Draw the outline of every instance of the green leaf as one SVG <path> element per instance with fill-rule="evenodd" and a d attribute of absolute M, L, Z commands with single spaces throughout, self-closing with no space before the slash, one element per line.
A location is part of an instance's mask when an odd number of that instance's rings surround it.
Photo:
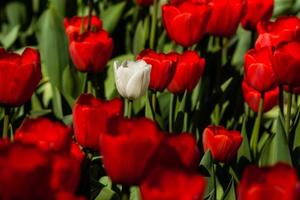
<path fill-rule="evenodd" d="M 53 112 L 55 116 L 59 119 L 63 119 L 63 112 L 62 107 L 61 96 L 59 92 L 56 87 L 52 86 L 52 92 L 53 96 L 52 100 Z"/>
<path fill-rule="evenodd" d="M 18 37 L 20 28 L 20 25 L 15 25 L 6 35 L 1 38 L 1 42 L 3 45 L 3 47 L 7 49 L 8 48 L 12 46 Z"/>
<path fill-rule="evenodd" d="M 222 200 L 236 200 L 236 198 L 235 187 L 233 177 L 230 181 L 230 182 L 222 198 Z"/>
<path fill-rule="evenodd" d="M 145 98 L 145 103 L 146 101 L 145 106 L 145 117 L 152 120 L 154 119 L 153 113 L 150 102 L 148 95 L 148 92 Z"/>
<path fill-rule="evenodd" d="M 54 7 L 60 15 L 62 17 L 66 16 L 65 15 L 66 4 L 66 0 L 50 0 L 50 5 Z"/>
<path fill-rule="evenodd" d="M 118 195 L 112 190 L 107 187 L 104 187 L 100 192 L 95 199 L 96 200 L 114 200 L 119 198 L 115 197 Z"/>
<path fill-rule="evenodd" d="M 238 151 L 237 157 L 238 159 L 239 162 L 241 158 L 244 157 L 248 159 L 248 161 L 252 161 L 251 156 L 249 142 L 247 135 L 246 128 L 247 118 L 245 115 L 242 126 L 241 134 L 243 138 L 242 144 L 241 145 Z"/>
<path fill-rule="evenodd" d="M 143 25 L 143 21 L 139 21 L 139 22 L 136 29 L 134 36 L 133 45 L 133 53 L 136 55 L 141 52 L 144 48 L 146 40 L 145 42 L 145 33 Z"/>
<path fill-rule="evenodd" d="M 45 64 L 47 73 L 50 79 L 51 83 L 55 86 L 61 91 L 62 89 L 62 79 L 63 73 L 65 69 L 68 65 L 68 58 L 69 60 L 68 51 L 68 42 L 66 37 L 64 28 L 63 24 L 63 20 L 54 9 L 48 8 L 42 15 L 39 20 L 38 25 L 37 36 L 40 49 L 42 62 Z"/>
<path fill-rule="evenodd" d="M 130 200 L 142 200 L 140 193 L 140 191 L 138 187 L 131 187 L 130 190 Z"/>
<path fill-rule="evenodd" d="M 260 165 L 273 165 L 277 163 L 278 162 L 284 162 L 290 164 L 291 164 L 291 157 L 289 148 L 283 124 L 281 119 L 279 115 L 276 121 L 276 128 L 277 132 L 271 137 L 269 141 L 267 141 L 262 151 L 262 154 L 260 160 Z"/>
<path fill-rule="evenodd" d="M 274 5 L 274 7 L 273 16 L 276 17 L 280 15 L 283 15 L 292 8 L 295 1 L 296 0 L 275 0 Z"/>
<path fill-rule="evenodd" d="M 21 26 L 25 24 L 27 16 L 26 9 L 24 3 L 14 1 L 7 4 L 5 9 L 8 22 L 12 27 L 17 25 L 21 25 Z"/>
<path fill-rule="evenodd" d="M 104 29 L 110 33 L 112 33 L 118 24 L 120 20 L 126 5 L 126 1 L 123 1 L 114 5 L 109 6 L 105 11 L 101 13 L 101 18 L 103 22 L 103 25 Z"/>

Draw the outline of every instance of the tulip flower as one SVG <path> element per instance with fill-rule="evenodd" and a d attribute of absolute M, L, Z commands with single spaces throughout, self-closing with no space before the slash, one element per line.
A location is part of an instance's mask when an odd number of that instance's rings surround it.
<path fill-rule="evenodd" d="M 106 133 L 101 135 L 100 143 L 104 167 L 108 175 L 113 182 L 128 185 L 132 185 L 139 184 L 144 177 L 148 164 L 157 150 L 162 140 L 163 135 L 158 130 L 154 122 L 145 118 L 133 119 L 113 118 L 110 122 Z"/>
<path fill-rule="evenodd" d="M 114 70 L 116 87 L 120 95 L 125 98 L 132 100 L 136 99 L 144 95 L 146 92 L 148 88 L 150 81 L 150 79 L 151 65 L 147 64 L 144 60 L 139 60 L 135 62 L 133 61 L 126 61 L 122 63 L 120 63 L 117 61 L 114 62 Z"/>
<path fill-rule="evenodd" d="M 257 38 L 255 46 L 256 48 L 260 48 L 266 46 L 271 46 L 276 47 L 281 43 L 283 42 L 298 41 L 300 40 L 300 19 L 295 16 L 286 16 L 282 17 L 279 17 L 275 22 L 267 21 L 262 21 L 257 24 L 257 30 L 259 34 L 258 38 Z"/>
<path fill-rule="evenodd" d="M 38 199 L 53 200 L 53 193 L 50 189 L 51 170 L 51 166 L 50 161 L 45 152 L 41 151 L 40 149 L 33 145 L 20 143 L 21 142 L 15 142 L 0 148 L 0 199 L 6 200 L 19 199 L 30 200 L 34 199 Z"/>
<path fill-rule="evenodd" d="M 257 91 L 264 92 L 274 89 L 277 85 L 277 78 L 274 72 L 272 62 L 273 54 L 272 56 L 272 51 L 270 47 L 265 47 L 257 50 L 253 49 L 252 49 L 248 51 L 245 55 L 245 65 L 244 63 L 245 78 L 248 84 Z"/>
<path fill-rule="evenodd" d="M 241 23 L 243 27 L 243 28 L 252 30 L 254 29 L 255 31 L 257 23 L 260 21 L 268 21 L 272 16 L 272 14 L 274 6 L 274 0 L 263 0 L 265 1 L 257 0 L 247 0 L 247 10 L 246 14 L 242 19 Z"/>
<path fill-rule="evenodd" d="M 243 94 L 245 101 L 251 109 L 252 110 L 257 113 L 259 109 L 259 104 L 261 97 L 261 92 L 256 90 L 248 85 L 246 81 L 244 80 L 242 84 L 242 88 Z M 263 108 L 263 112 L 266 112 L 270 110 L 275 106 L 278 104 L 279 88 L 277 87 L 273 89 L 265 92 L 264 95 L 264 101 Z"/>
<path fill-rule="evenodd" d="M 151 65 L 150 81 L 149 88 L 155 91 L 163 91 L 169 84 L 173 77 L 175 72 L 177 59 L 177 55 L 171 53 L 169 54 L 157 53 L 152 50 L 148 49 L 143 51 L 137 56 L 137 60 L 143 59 L 141 60 L 143 60 L 150 65 Z"/>
<path fill-rule="evenodd" d="M 40 60 L 40 56 L 38 51 L 31 48 L 26 48 L 21 55 L 11 52 L 6 51 L 2 48 L 0 48 L 0 101 L 0 105 L 5 106 L 19 106 L 23 104 L 28 101 L 31 97 L 42 77 L 41 70 Z"/>
<path fill-rule="evenodd" d="M 279 163 L 274 166 L 266 167 L 259 168 L 255 166 L 250 166 L 245 169 L 243 173 L 242 179 L 239 185 L 238 190 L 238 200 L 263 200 L 267 199 L 278 200 L 295 200 L 300 198 L 298 191 L 297 193 L 299 183 L 297 179 L 297 174 L 295 169 L 288 165 L 283 163 Z"/>
<path fill-rule="evenodd" d="M 113 47 L 113 43 L 112 39 L 106 31 L 102 29 L 102 21 L 94 15 L 91 19 L 91 30 L 81 32 L 80 24 L 82 20 L 85 27 L 88 21 L 86 17 L 74 17 L 69 20 L 65 19 L 65 26 L 67 35 L 69 39 L 69 51 L 73 62 L 78 70 L 82 72 L 89 72 L 94 73 L 102 71 L 105 67 L 112 53 Z"/>
<path fill-rule="evenodd" d="M 217 161 L 222 162 L 228 162 L 232 160 L 236 155 L 239 148 L 242 142 L 242 137 L 239 131 L 232 131 L 228 130 L 221 126 L 209 126 L 204 130 L 202 138 L 203 143 L 204 151 L 210 150 L 211 153 L 213 158 Z"/>
<path fill-rule="evenodd" d="M 299 77 L 300 71 L 300 42 L 292 42 L 281 45 L 275 50 L 274 55 L 273 66 L 275 73 L 282 84 L 291 86 L 292 87 L 296 87 L 300 86 L 300 81 Z"/>
<path fill-rule="evenodd" d="M 26 118 L 23 122 L 21 126 L 16 130 L 15 135 L 15 140 L 19 140 L 25 143 L 31 144 L 35 144 L 43 150 L 47 152 L 68 152 L 71 146 L 71 129 L 63 124 L 59 122 L 55 122 L 50 120 L 46 118 L 41 117 L 34 119 Z"/>
<path fill-rule="evenodd" d="M 247 4 L 246 0 L 210 0 L 208 6 L 209 4 L 212 8 L 212 13 L 209 19 L 206 31 L 210 34 L 214 36 L 225 37 L 229 37 L 235 34 L 238 26 L 243 16 L 245 15 L 246 11 Z"/>
<path fill-rule="evenodd" d="M 205 29 L 208 23 L 207 22 L 211 13 L 210 7 L 205 4 L 199 4 L 188 2 L 187 1 L 178 5 L 174 5 L 168 4 L 162 6 L 162 13 L 163 23 L 165 27 L 169 37 L 177 43 L 185 47 L 188 47 L 200 41 L 200 40 L 205 32 Z"/>
<path fill-rule="evenodd" d="M 168 90 L 173 93 L 183 93 L 187 90 L 188 92 L 192 92 L 192 91 L 199 81 L 199 80 L 203 73 L 205 65 L 205 59 L 200 57 L 195 51 L 186 51 L 182 54 L 178 56 L 178 60 L 174 77 L 173 78 L 168 87 Z"/>
<path fill-rule="evenodd" d="M 115 116 L 123 116 L 123 104 L 121 100 L 116 98 L 110 101 L 103 101 L 97 98 L 90 94 L 82 94 L 77 100 L 73 109 L 73 122 L 75 138 L 79 144 L 87 148 L 98 149 L 99 145 L 99 139 L 100 135 L 104 133 L 106 129 L 107 123 L 109 119 Z"/>

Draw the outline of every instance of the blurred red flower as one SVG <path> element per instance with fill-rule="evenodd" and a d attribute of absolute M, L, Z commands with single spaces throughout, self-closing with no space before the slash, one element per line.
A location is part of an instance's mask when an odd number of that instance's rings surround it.
<path fill-rule="evenodd" d="M 246 81 L 244 80 L 242 84 L 242 89 L 245 102 L 246 102 L 251 109 L 252 110 L 257 113 L 259 109 L 259 104 L 261 97 L 261 92 L 256 90 L 248 85 Z M 274 89 L 267 91 L 264 93 L 264 97 L 263 112 L 266 112 L 270 110 L 275 106 L 278 104 L 279 87 L 275 87 Z"/>
<path fill-rule="evenodd" d="M 149 88 L 155 91 L 163 91 L 169 84 L 173 77 L 175 73 L 177 58 L 177 54 L 169 53 L 171 54 L 157 53 L 150 49 L 145 49 L 147 50 L 143 50 L 137 57 L 137 61 L 141 59 L 152 66 L 151 68 L 150 81 Z"/>
<path fill-rule="evenodd" d="M 113 182 L 128 185 L 132 185 L 139 184 L 145 174 L 149 162 L 158 148 L 162 140 L 163 135 L 158 130 L 154 122 L 145 118 L 133 119 L 113 118 L 109 123 L 109 132 L 101 135 L 100 144 L 104 167 L 107 173 Z"/>
<path fill-rule="evenodd" d="M 258 0 L 247 0 L 247 10 L 246 14 L 242 19 L 241 23 L 243 27 L 243 28 L 251 30 L 256 29 L 256 26 L 259 21 L 265 21 L 269 20 L 272 16 L 274 5 L 274 0 L 262 0 L 264 1 Z"/>
<path fill-rule="evenodd" d="M 180 4 L 176 5 L 167 4 L 162 6 L 162 13 L 163 23 L 165 27 L 169 37 L 177 43 L 185 47 L 188 47 L 200 41 L 200 40 L 205 32 L 206 26 L 207 26 L 207 22 L 211 13 L 211 10 L 209 6 L 205 4 L 200 4 L 192 3 L 187 1 Z"/>
<path fill-rule="evenodd" d="M 267 21 L 262 21 L 257 24 L 257 30 L 259 34 L 255 45 L 257 49 L 266 46 L 271 46 L 275 47 L 279 45 L 280 43 L 284 42 L 288 42 L 296 40 L 299 41 L 300 39 L 300 19 L 295 16 L 284 16 L 277 18 L 275 22 Z"/>
<path fill-rule="evenodd" d="M 26 48 L 21 55 L 13 52 L 9 52 L 2 48 L 0 48 L 0 101 L 0 105 L 5 106 L 19 106 L 23 104 L 30 99 L 42 77 L 41 71 L 40 56 L 38 51 L 34 49 L 30 48 Z"/>
<path fill-rule="evenodd" d="M 279 80 L 282 84 L 287 85 L 294 87 L 296 87 L 300 86 L 300 80 L 299 76 L 300 72 L 300 42 L 293 41 L 295 42 L 286 43 L 281 45 L 279 45 L 278 49 L 277 47 L 274 53 L 274 58 L 273 67 L 276 74 Z"/>
<path fill-rule="evenodd" d="M 110 101 L 103 101 L 97 98 L 90 94 L 82 94 L 77 100 L 74 106 L 73 111 L 73 120 L 74 132 L 77 142 L 84 147 L 88 148 L 99 149 L 99 141 L 100 135 L 106 131 L 107 123 L 109 119 L 115 116 L 123 116 L 123 103 L 120 99 L 116 98 Z"/>
<path fill-rule="evenodd" d="M 270 47 L 265 47 L 257 50 L 253 49 L 252 49 L 248 51 L 245 55 L 245 65 L 244 63 L 245 79 L 249 86 L 260 92 L 265 92 L 273 89 L 277 87 L 278 81 L 277 83 L 277 78 L 274 72 L 272 62 L 273 55 L 272 50 Z"/>
<path fill-rule="evenodd" d="M 195 51 L 186 51 L 182 54 L 178 56 L 178 60 L 174 77 L 173 78 L 168 87 L 168 90 L 173 93 L 183 93 L 187 90 L 188 92 L 192 92 L 192 91 L 199 81 L 199 80 L 203 73 L 205 65 L 205 59 L 200 57 Z"/>
<path fill-rule="evenodd" d="M 82 72 L 91 72 L 95 73 L 103 70 L 112 53 L 113 47 L 113 40 L 105 30 L 101 29 L 102 24 L 101 20 L 94 16 L 91 21 L 91 30 L 81 32 L 79 24 L 80 20 L 84 20 L 84 25 L 87 26 L 87 19 L 76 16 L 69 20 L 65 20 L 65 26 L 67 34 L 69 38 L 69 51 L 73 62 L 78 70 Z"/>
<path fill-rule="evenodd" d="M 153 4 L 154 0 L 135 0 L 138 5 L 143 6 L 149 6 Z"/>
<path fill-rule="evenodd" d="M 263 200 L 267 199 L 278 200 L 295 200 L 299 199 L 299 193 L 295 190 L 299 190 L 299 183 L 297 179 L 297 174 L 295 169 L 288 165 L 283 163 L 279 163 L 274 166 L 270 167 L 265 167 L 259 168 L 255 166 L 250 166 L 245 169 L 243 173 L 243 176 L 238 188 L 238 199 L 243 200 Z"/>
<path fill-rule="evenodd" d="M 212 7 L 212 13 L 209 19 L 207 27 L 207 33 L 208 33 L 214 36 L 225 37 L 229 37 L 235 34 L 238 26 L 242 18 L 245 14 L 246 12 L 247 4 L 246 0 L 210 0 L 208 4 Z"/>
<path fill-rule="evenodd" d="M 221 126 L 209 126 L 204 130 L 202 138 L 203 143 L 204 151 L 210 150 L 211 153 L 213 158 L 217 161 L 222 162 L 228 162 L 232 160 L 236 155 L 239 148 L 242 142 L 242 137 L 239 131 L 232 130 L 232 131 L 228 130 L 225 128 Z"/>

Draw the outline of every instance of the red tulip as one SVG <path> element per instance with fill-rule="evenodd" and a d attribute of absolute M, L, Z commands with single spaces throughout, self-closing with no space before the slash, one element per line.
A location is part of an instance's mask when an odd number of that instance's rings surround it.
<path fill-rule="evenodd" d="M 30 99 L 38 84 L 42 76 L 41 72 L 40 59 L 39 52 L 31 48 L 26 48 L 21 55 L 12 52 L 8 52 L 1 48 L 0 49 L 0 101 L 0 105 L 5 106 L 19 106 L 23 104 Z"/>
<path fill-rule="evenodd" d="M 65 152 L 69 152 L 71 145 L 71 129 L 61 123 L 52 121 L 46 118 L 41 117 L 34 119 L 28 119 L 30 118 L 25 119 L 21 126 L 16 130 L 15 135 L 15 139 L 24 142 L 22 143 L 35 144 L 43 150 L 47 152 L 59 152 L 57 153 Z"/>
<path fill-rule="evenodd" d="M 141 6 L 149 6 L 153 4 L 154 0 L 136 0 L 136 3 Z"/>
<path fill-rule="evenodd" d="M 300 86 L 296 87 L 290 87 L 287 85 L 286 85 L 282 88 L 287 92 L 291 92 L 289 93 L 298 94 L 296 95 L 300 94 Z"/>
<path fill-rule="evenodd" d="M 207 32 L 212 35 L 222 37 L 229 37 L 235 34 L 235 33 L 240 22 L 242 18 L 246 12 L 246 0 L 210 0 L 209 4 L 212 8 L 212 13 L 207 26 Z"/>
<path fill-rule="evenodd" d="M 267 47 L 263 47 L 265 48 L 257 49 L 259 50 L 252 49 L 248 51 L 245 55 L 245 65 L 244 63 L 245 78 L 248 84 L 257 91 L 264 92 L 274 89 L 277 85 L 277 78 L 274 72 L 272 63 L 272 59 L 273 57 L 271 48 Z"/>
<path fill-rule="evenodd" d="M 99 141 L 100 135 L 106 131 L 107 121 L 111 118 L 115 116 L 123 116 L 123 102 L 119 99 L 115 99 L 106 102 L 99 99 L 90 94 L 82 94 L 77 100 L 73 109 L 73 120 L 74 132 L 77 142 L 84 147 L 98 149 L 99 145 Z"/>
<path fill-rule="evenodd" d="M 162 6 L 162 13 L 163 23 L 170 38 L 182 46 L 187 47 L 199 42 L 203 35 L 204 34 L 208 19 L 210 15 L 211 11 L 210 7 L 205 4 L 197 4 L 188 2 L 184 2 L 178 5 L 172 5 L 170 4 Z"/>
<path fill-rule="evenodd" d="M 200 175 L 194 172 L 186 171 L 181 169 L 171 168 L 156 167 L 156 168 L 151 169 L 147 176 L 140 186 L 141 194 L 143 200 L 202 200 L 205 190 L 205 179 Z"/>
<path fill-rule="evenodd" d="M 261 96 L 261 92 L 260 92 L 249 86 L 245 80 L 244 80 L 242 84 L 243 95 L 245 100 L 245 101 L 251 109 L 252 110 L 257 113 L 259 109 L 259 104 Z M 278 102 L 279 88 L 277 87 L 273 89 L 264 93 L 264 97 L 263 112 L 266 112 L 273 108 L 273 107 L 277 105 Z"/>
<path fill-rule="evenodd" d="M 290 166 L 282 163 L 279 163 L 274 166 L 270 167 L 265 167 L 259 168 L 255 166 L 251 166 L 247 167 L 243 173 L 242 179 L 238 188 L 238 195 L 240 200 L 263 200 L 267 199 L 278 200 L 295 200 L 300 198 L 297 194 L 297 189 L 299 186 L 296 170 Z"/>
<path fill-rule="evenodd" d="M 87 16 L 83 17 L 77 16 L 75 16 L 70 19 L 65 18 L 64 20 L 64 24 L 66 31 L 66 33 L 69 39 L 72 40 L 80 34 L 80 33 L 85 31 L 86 29 L 87 31 L 88 22 L 88 18 Z M 92 16 L 91 19 L 91 30 L 95 31 L 96 32 L 101 31 L 102 27 L 102 21 L 96 16 Z M 83 28 L 84 29 L 82 31 L 81 28 Z M 83 23 L 83 27 L 82 26 Z"/>
<path fill-rule="evenodd" d="M 38 199 L 53 200 L 53 194 L 50 189 L 51 167 L 49 159 L 47 157 L 46 153 L 42 151 L 34 145 L 24 144 L 17 142 L 12 143 L 1 148 L 0 149 L 0 199 L 7 200 L 13 200 L 17 199 L 28 200 Z"/>
<path fill-rule="evenodd" d="M 182 3 L 186 1 L 196 4 L 206 4 L 210 1 L 208 0 L 170 0 L 170 4 L 175 5 L 181 4 Z"/>
<path fill-rule="evenodd" d="M 156 91 L 162 91 L 168 86 L 174 75 L 176 67 L 177 58 L 176 54 L 169 54 L 157 53 L 152 50 L 149 49 L 142 51 L 137 57 L 138 60 L 143 59 L 146 63 L 151 65 L 150 83 L 149 88 Z"/>
<path fill-rule="evenodd" d="M 274 62 L 273 67 L 276 74 L 279 80 L 282 84 L 288 85 L 294 87 L 300 86 L 300 81 L 299 77 L 300 71 L 300 42 L 291 42 L 279 46 L 275 51 L 274 54 Z"/>
<path fill-rule="evenodd" d="M 209 126 L 204 130 L 202 139 L 203 143 L 204 151 L 210 150 L 211 153 L 213 158 L 217 161 L 222 162 L 227 162 L 231 160 L 235 157 L 238 150 L 242 142 L 242 137 L 239 131 L 232 131 L 228 130 L 223 127 L 219 126 Z"/>
<path fill-rule="evenodd" d="M 178 56 L 178 60 L 174 77 L 173 78 L 168 87 L 168 90 L 173 93 L 182 93 L 186 91 L 191 92 L 197 84 L 199 80 L 203 73 L 205 65 L 205 59 L 200 57 L 195 51 L 187 51 L 182 54 Z"/>
<path fill-rule="evenodd" d="M 277 47 L 280 43 L 284 42 L 288 42 L 296 40 L 299 41 L 300 39 L 300 19 L 294 16 L 290 16 L 288 17 L 280 17 L 274 22 L 270 22 L 262 21 L 257 24 L 257 30 L 259 34 L 259 36 L 255 44 L 256 48 L 260 48 L 266 46 L 272 46 Z"/>
<path fill-rule="evenodd" d="M 162 140 L 162 136 L 157 129 L 155 123 L 150 120 L 142 118 L 138 119 L 131 119 L 113 118 L 109 124 L 109 132 L 101 135 L 100 143 L 104 167 L 107 173 L 113 182 L 128 185 L 139 184 L 145 174 L 149 162 L 158 148 Z"/>
<path fill-rule="evenodd" d="M 274 6 L 274 0 L 263 0 L 265 1 L 257 0 L 247 0 L 247 10 L 246 14 L 242 19 L 241 23 L 244 28 L 247 29 L 256 29 L 256 26 L 259 21 L 265 21 L 269 20 L 272 16 L 272 14 Z"/>

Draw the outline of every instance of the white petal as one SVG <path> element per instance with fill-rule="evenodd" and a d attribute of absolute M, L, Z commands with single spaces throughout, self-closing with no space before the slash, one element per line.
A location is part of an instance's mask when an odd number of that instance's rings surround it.
<path fill-rule="evenodd" d="M 142 87 L 143 85 L 144 71 L 138 71 L 132 76 L 127 85 L 126 90 L 127 97 L 130 99 L 136 99 L 143 95 L 142 92 L 143 88 Z"/>

